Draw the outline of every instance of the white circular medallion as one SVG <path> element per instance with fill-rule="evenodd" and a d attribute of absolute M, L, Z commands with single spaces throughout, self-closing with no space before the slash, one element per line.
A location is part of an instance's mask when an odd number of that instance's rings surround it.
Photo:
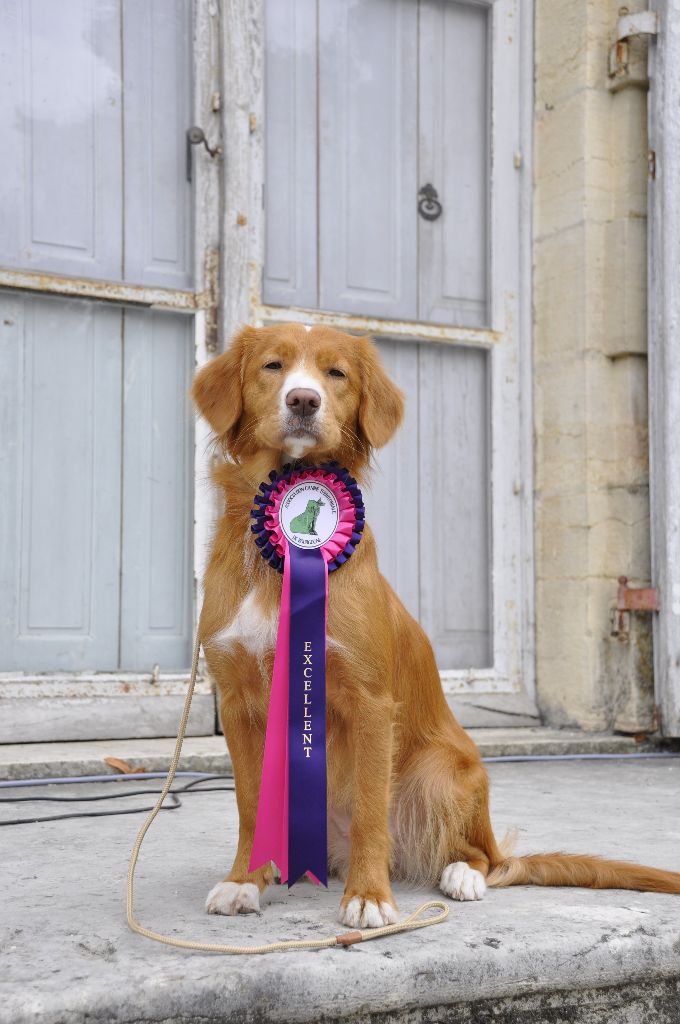
<path fill-rule="evenodd" d="M 279 507 L 279 520 L 284 534 L 289 542 L 300 548 L 318 548 L 328 541 L 336 531 L 339 520 L 339 511 L 337 498 L 330 488 L 312 479 L 306 479 L 295 484 L 287 492 Z"/>

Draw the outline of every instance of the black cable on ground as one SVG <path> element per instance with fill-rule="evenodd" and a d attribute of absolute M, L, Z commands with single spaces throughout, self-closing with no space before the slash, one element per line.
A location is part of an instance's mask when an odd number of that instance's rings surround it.
<path fill-rule="evenodd" d="M 535 754 L 524 755 L 520 754 L 485 756 L 481 760 L 486 763 L 517 763 L 526 762 L 655 760 L 680 758 L 680 750 L 650 751 L 603 753 Z M 233 777 L 207 773 L 198 778 L 194 778 L 179 789 L 172 789 L 168 795 L 173 802 L 163 806 L 161 810 L 174 810 L 182 806 L 179 794 L 230 791 L 234 790 Z M 140 795 L 158 795 L 158 790 L 124 790 L 117 793 L 85 796 L 0 797 L 0 803 L 33 802 L 39 801 L 66 802 L 100 801 Z M 27 824 L 61 820 L 141 813 L 149 813 L 151 807 L 105 811 L 77 812 L 58 815 L 12 819 L 0 822 L 0 826 Z M 17 786 L 48 785 L 58 782 L 63 784 L 90 781 L 87 777 L 75 777 L 71 780 L 67 778 L 23 781 L 17 782 Z M 105 776 L 100 781 L 130 781 L 132 776 Z M 214 787 L 203 787 L 204 782 L 219 780 L 228 784 Z M 199 784 L 203 788 L 194 790 Z M 4 782 L 3 787 L 12 785 Z M 140 780 L 145 775 L 140 772 Z"/>
<path fill-rule="evenodd" d="M 162 810 L 174 810 L 179 808 L 182 804 L 179 794 L 195 795 L 199 793 L 214 792 L 226 792 L 234 790 L 233 780 L 229 780 L 227 776 L 215 775 L 192 780 L 179 788 L 171 790 L 167 797 L 173 803 L 163 806 Z M 78 803 L 88 801 L 114 800 L 141 795 L 158 795 L 159 790 L 145 789 L 136 789 L 114 793 L 84 796 L 56 796 L 0 797 L 0 803 L 38 802 Z M 63 814 L 12 819 L 0 822 L 0 826 L 19 825 L 82 818 L 88 818 L 150 812 L 151 807 L 141 807 L 110 810 L 74 812 Z M 194 790 L 193 787 L 217 779 L 231 781 L 231 785 L 212 786 Z"/>

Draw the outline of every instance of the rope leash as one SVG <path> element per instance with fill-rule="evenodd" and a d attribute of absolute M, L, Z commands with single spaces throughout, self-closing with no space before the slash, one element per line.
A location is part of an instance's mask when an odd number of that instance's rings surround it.
<path fill-rule="evenodd" d="M 241 946 L 217 943 L 205 943 L 175 938 L 147 928 L 138 921 L 134 912 L 134 891 L 135 871 L 143 841 L 171 788 L 178 767 L 196 681 L 201 642 L 197 633 L 193 654 L 190 681 L 182 713 L 174 751 L 166 780 L 155 804 L 138 832 L 131 854 L 127 877 L 127 923 L 133 931 L 145 937 L 169 946 L 204 952 L 235 955 L 244 954 L 262 954 L 295 949 L 319 949 L 337 946 L 347 946 L 359 942 L 426 927 L 443 922 L 448 916 L 450 908 L 441 900 L 432 900 L 424 903 L 402 921 L 375 929 L 350 931 L 323 939 L 315 940 L 288 940 L 252 946 Z M 432 909 L 439 911 L 434 915 L 423 918 L 423 914 Z"/>

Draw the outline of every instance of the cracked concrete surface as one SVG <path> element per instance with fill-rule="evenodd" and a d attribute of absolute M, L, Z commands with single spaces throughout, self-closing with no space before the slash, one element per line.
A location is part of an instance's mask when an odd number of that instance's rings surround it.
<path fill-rule="evenodd" d="M 490 891 L 482 902 L 452 903 L 449 920 L 433 928 L 342 949 L 242 957 L 205 955 L 166 948 L 128 932 L 124 917 L 124 888 L 128 854 L 142 816 L 122 816 L 6 827 L 1 832 L 3 890 L 1 921 L 0 1024 L 79 1024 L 83 1022 L 353 1021 L 570 1022 L 669 1024 L 680 1020 L 680 897 L 629 892 L 526 888 Z M 519 825 L 519 853 L 560 848 L 680 868 L 680 760 L 630 761 L 492 764 L 492 816 L 497 832 Z M 244 943 L 335 934 L 343 930 L 335 918 L 342 885 L 335 881 L 327 894 L 303 883 L 289 892 L 276 886 L 264 900 L 263 915 L 234 918 L 207 916 L 202 908 L 207 891 L 222 877 L 234 848 L 237 823 L 233 792 L 187 796 L 180 809 L 163 813 L 153 827 L 141 856 L 136 913 L 146 926 L 199 940 Z M 0 818 L 59 813 L 58 804 L 0 804 Z M 401 913 L 413 909 L 432 893 L 396 887 Z M 83 793 L 84 788 L 71 784 L 49 790 L 50 794 Z M 88 793 L 111 791 L 112 784 L 86 787 Z M 29 795 L 18 789 L 1 794 Z"/>

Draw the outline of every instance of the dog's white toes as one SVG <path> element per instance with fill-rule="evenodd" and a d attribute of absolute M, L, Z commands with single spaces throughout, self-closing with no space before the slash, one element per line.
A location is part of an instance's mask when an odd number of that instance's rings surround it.
<path fill-rule="evenodd" d="M 486 883 L 483 875 L 478 870 L 471 868 L 466 862 L 454 862 L 445 867 L 440 880 L 440 888 L 443 893 L 453 899 L 463 901 L 483 899 L 486 889 Z"/>
<path fill-rule="evenodd" d="M 397 916 L 395 908 L 385 901 L 378 903 L 372 900 L 365 900 L 358 896 L 351 899 L 346 906 L 340 908 L 339 918 L 342 923 L 351 928 L 376 928 L 396 922 Z"/>
<path fill-rule="evenodd" d="M 254 884 L 248 883 L 220 882 L 210 891 L 206 900 L 205 908 L 208 913 L 225 915 L 229 916 L 239 914 L 256 913 L 260 912 L 258 887 Z"/>

